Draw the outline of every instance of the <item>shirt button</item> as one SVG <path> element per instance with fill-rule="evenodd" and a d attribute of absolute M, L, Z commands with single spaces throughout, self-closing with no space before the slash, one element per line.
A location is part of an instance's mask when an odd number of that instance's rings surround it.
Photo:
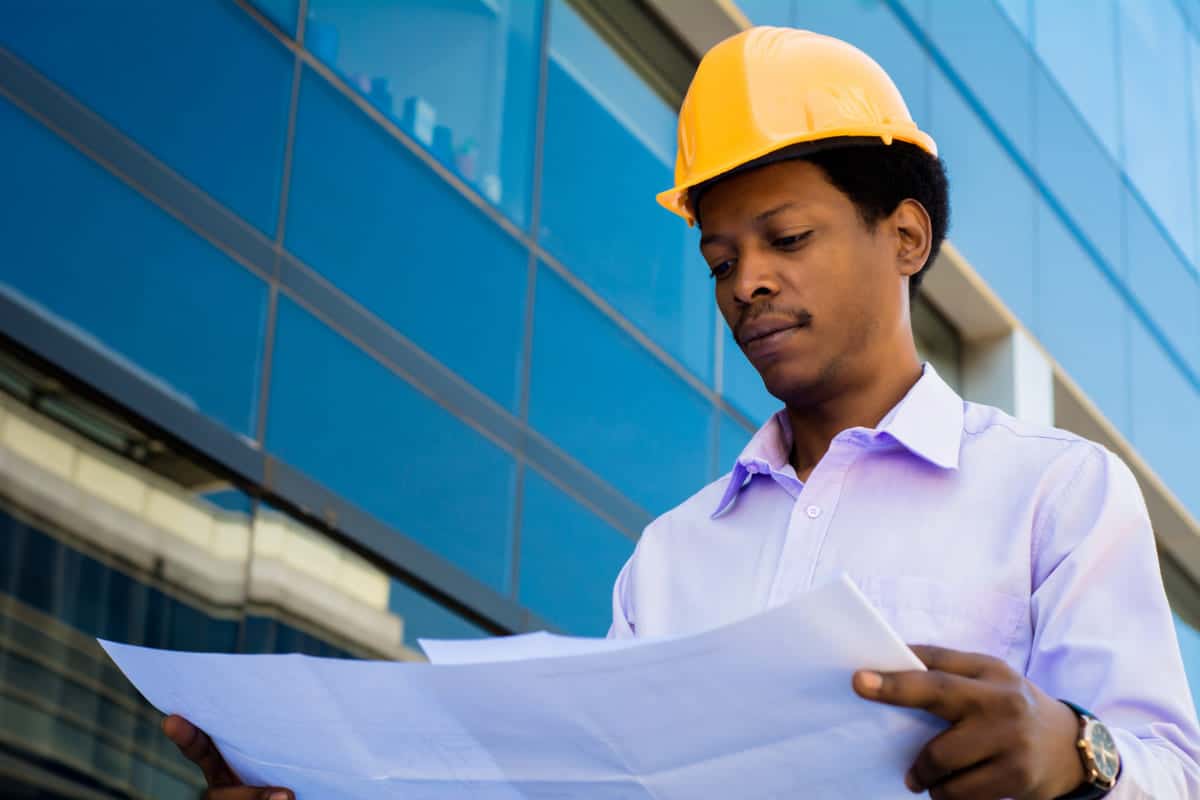
<path fill-rule="evenodd" d="M 821 515 L 821 510 L 819 506 L 813 505 L 807 506 L 806 512 L 807 516 L 812 519 L 816 519 Z"/>

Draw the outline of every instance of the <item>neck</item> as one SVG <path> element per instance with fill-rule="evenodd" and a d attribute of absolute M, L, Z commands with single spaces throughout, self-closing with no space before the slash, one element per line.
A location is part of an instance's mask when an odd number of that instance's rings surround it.
<path fill-rule="evenodd" d="M 922 368 L 914 349 L 905 358 L 891 359 L 892 368 L 868 370 L 861 381 L 848 380 L 825 400 L 807 405 L 788 404 L 787 411 L 793 437 L 790 461 L 801 480 L 807 480 L 816 465 L 828 450 L 833 439 L 844 430 L 855 427 L 875 428 L 893 407 L 897 405 L 921 377 Z"/>

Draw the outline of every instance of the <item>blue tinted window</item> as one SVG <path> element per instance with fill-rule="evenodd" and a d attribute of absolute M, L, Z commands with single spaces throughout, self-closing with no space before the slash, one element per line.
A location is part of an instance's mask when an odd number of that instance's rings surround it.
<path fill-rule="evenodd" d="M 572 634 L 603 637 L 611 623 L 611 600 L 613 583 L 622 566 L 632 553 L 635 543 L 628 537 L 610 526 L 556 488 L 536 472 L 528 470 L 525 477 L 522 517 L 520 580 L 520 601 L 538 614 Z"/>
<path fill-rule="evenodd" d="M 509 455 L 450 415 L 438 405 L 286 299 L 280 300 L 266 446 L 274 453 L 360 507 L 503 593 L 510 583 L 511 512 L 515 465 Z"/>
<path fill-rule="evenodd" d="M 950 179 L 952 217 L 950 235 L 952 242 L 1019 318 L 1027 322 L 1033 318 L 1033 253 L 1034 193 L 1031 185 L 996 139 L 948 82 L 939 74 L 934 76 L 931 96 L 933 108 L 933 136 L 938 140 Z"/>
<path fill-rule="evenodd" d="M 930 34 L 953 67 L 1015 146 L 1026 155 L 1032 154 L 1032 103 L 1030 78 L 1035 64 L 1022 33 L 1011 26 L 998 6 L 985 0 L 966 2 L 959 0 L 931 0 Z M 947 136 L 962 136 L 961 132 L 948 131 L 937 140 L 944 146 Z"/>
<path fill-rule="evenodd" d="M 823 0 L 799 0 L 795 5 L 794 25 L 842 39 L 863 50 L 884 68 L 900 90 L 914 119 L 926 131 L 929 121 L 927 97 L 929 64 L 924 53 L 883 0 L 857 0 L 853 2 L 827 2 Z"/>
<path fill-rule="evenodd" d="M 0 172 L 9 199 L 0 218 L 0 239 L 4 249 L 0 264 L 0 291 L 7 287 L 61 320 L 61 324 L 94 338 L 96 345 L 139 367 L 179 399 L 240 432 L 250 433 L 256 404 L 267 289 L 258 279 L 20 111 L 0 99 Z"/>
<path fill-rule="evenodd" d="M 1044 203 L 1039 203 L 1037 233 L 1038 304 L 1034 332 L 1050 353 L 1101 409 L 1106 417 L 1123 430 L 1129 430 L 1128 372 L 1128 312 L 1124 300 L 1058 218 Z"/>
<path fill-rule="evenodd" d="M 1193 369 L 1200 373 L 1200 283 L 1195 272 L 1179 259 L 1141 205 L 1132 196 L 1126 202 L 1128 249 L 1127 275 L 1130 287 L 1159 327 L 1164 331 L 1177 351 L 1191 364 Z"/>
<path fill-rule="evenodd" d="M 1200 39 L 1193 38 L 1188 40 L 1191 75 L 1192 145 L 1192 158 L 1194 201 L 1198 217 L 1200 217 Z M 1195 225 L 1191 257 L 1194 265 L 1200 268 L 1200 220 Z"/>
<path fill-rule="evenodd" d="M 782 407 L 783 403 L 768 393 L 759 374 L 737 344 L 727 326 L 724 326 L 722 392 L 734 407 L 750 418 L 754 424 L 761 425 L 771 415 Z"/>
<path fill-rule="evenodd" d="M 754 25 L 792 26 L 796 24 L 793 18 L 793 0 L 738 0 L 737 5 Z"/>
<path fill-rule="evenodd" d="M 320 77 L 306 70 L 302 86 L 288 214 L 287 243 L 290 250 L 428 352 L 509 408 L 516 405 L 518 360 L 521 351 L 528 252 Z"/>
<path fill-rule="evenodd" d="M 273 233 L 276 221 L 293 62 L 287 51 L 242 10 L 230 2 L 78 2 L 54 1 L 7 4 L 0 30 L 0 42 L 163 161 L 263 231 Z"/>
<path fill-rule="evenodd" d="M 1122 0 L 1118 5 L 1121 65 L 1121 94 L 1124 130 L 1124 157 L 1127 171 L 1167 229 L 1186 252 L 1193 245 L 1197 212 L 1193 205 L 1194 193 L 1188 181 L 1180 180 L 1180 171 L 1190 160 L 1187 84 L 1179 76 L 1187 75 L 1186 26 L 1171 0 Z"/>
<path fill-rule="evenodd" d="M 1035 165 L 1039 175 L 1070 217 L 1114 270 L 1121 271 L 1122 253 L 1121 197 L 1123 185 L 1118 165 L 1106 152 L 1076 111 L 1049 78 L 1039 71 L 1035 78 L 1037 152 Z"/>
<path fill-rule="evenodd" d="M 719 454 L 717 469 L 717 475 L 722 475 L 731 471 L 737 459 L 753 434 L 739 423 L 722 413 L 718 432 L 719 442 L 718 448 Z"/>
<path fill-rule="evenodd" d="M 1118 72 L 1115 53 L 1114 4 L 1092 0 L 1034 0 L 1036 26 L 1036 49 L 1043 62 L 1114 158 L 1119 157 L 1119 99 L 1117 90 Z M 1039 150 L 1043 140 L 1039 134 Z"/>
<path fill-rule="evenodd" d="M 998 0 L 999 5 L 1013 25 L 1018 29 L 1025 38 L 1029 39 L 1032 29 L 1032 19 L 1030 4 L 1036 0 Z M 986 0 L 977 0 L 977 5 L 988 1 Z"/>
<path fill-rule="evenodd" d="M 655 203 L 655 194 L 672 186 L 675 143 L 675 113 L 562 1 L 553 3 L 552 15 L 540 239 L 554 256 L 702 379 L 711 379 L 713 304 L 709 273 L 698 251 L 698 233 Z"/>
<path fill-rule="evenodd" d="M 298 15 L 299 0 L 251 0 L 266 16 L 279 26 L 281 30 L 290 35 L 295 35 Z"/>
<path fill-rule="evenodd" d="M 335 68 L 347 82 L 447 166 L 521 226 L 527 224 L 532 168 L 541 1 L 527 0 L 309 0 L 304 44 L 313 54 Z"/>
<path fill-rule="evenodd" d="M 490 635 L 487 631 L 469 622 L 433 600 L 398 580 L 392 580 L 389 599 L 389 609 L 402 618 L 404 643 L 410 648 L 419 649 L 418 638 L 458 639 L 481 638 Z"/>
<path fill-rule="evenodd" d="M 531 425 L 654 515 L 665 511 L 703 486 L 708 472 L 709 405 L 704 399 L 548 268 L 541 265 L 538 280 L 529 413 Z"/>
<path fill-rule="evenodd" d="M 1191 511 L 1193 515 L 1200 515 L 1200 481 L 1196 480 L 1195 453 L 1200 451 L 1200 416 L 1196 412 L 1200 405 L 1200 395 L 1167 358 L 1162 350 L 1141 325 L 1135 322 L 1132 326 L 1132 395 L 1133 441 L 1138 450 Z"/>

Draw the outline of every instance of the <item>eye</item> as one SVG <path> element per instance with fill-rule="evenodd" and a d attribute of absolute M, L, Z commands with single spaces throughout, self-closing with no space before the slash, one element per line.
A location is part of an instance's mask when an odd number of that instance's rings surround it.
<path fill-rule="evenodd" d="M 798 249 L 811 235 L 813 231 L 809 230 L 801 233 L 784 236 L 773 239 L 771 243 L 773 247 L 780 250 L 789 251 Z"/>
<path fill-rule="evenodd" d="M 734 259 L 730 259 L 710 266 L 710 275 L 713 279 L 720 280 L 725 278 L 732 274 L 736 262 Z"/>

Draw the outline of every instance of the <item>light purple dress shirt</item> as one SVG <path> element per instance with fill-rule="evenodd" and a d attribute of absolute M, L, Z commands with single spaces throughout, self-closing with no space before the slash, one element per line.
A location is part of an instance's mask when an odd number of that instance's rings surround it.
<path fill-rule="evenodd" d="M 1113 800 L 1200 798 L 1200 733 L 1162 581 L 1148 513 L 1132 472 L 1111 451 L 1069 433 L 1016 420 L 997 409 L 964 401 L 927 364 L 922 377 L 876 429 L 854 428 L 840 433 L 804 483 L 789 464 L 791 433 L 786 413 L 779 412 L 757 432 L 727 474 L 650 524 L 614 584 L 612 637 L 675 635 L 701 631 L 758 613 L 846 572 L 906 641 L 988 654 L 1002 659 L 1053 697 L 1068 699 L 1092 711 L 1112 728 L 1124 765 Z"/>

